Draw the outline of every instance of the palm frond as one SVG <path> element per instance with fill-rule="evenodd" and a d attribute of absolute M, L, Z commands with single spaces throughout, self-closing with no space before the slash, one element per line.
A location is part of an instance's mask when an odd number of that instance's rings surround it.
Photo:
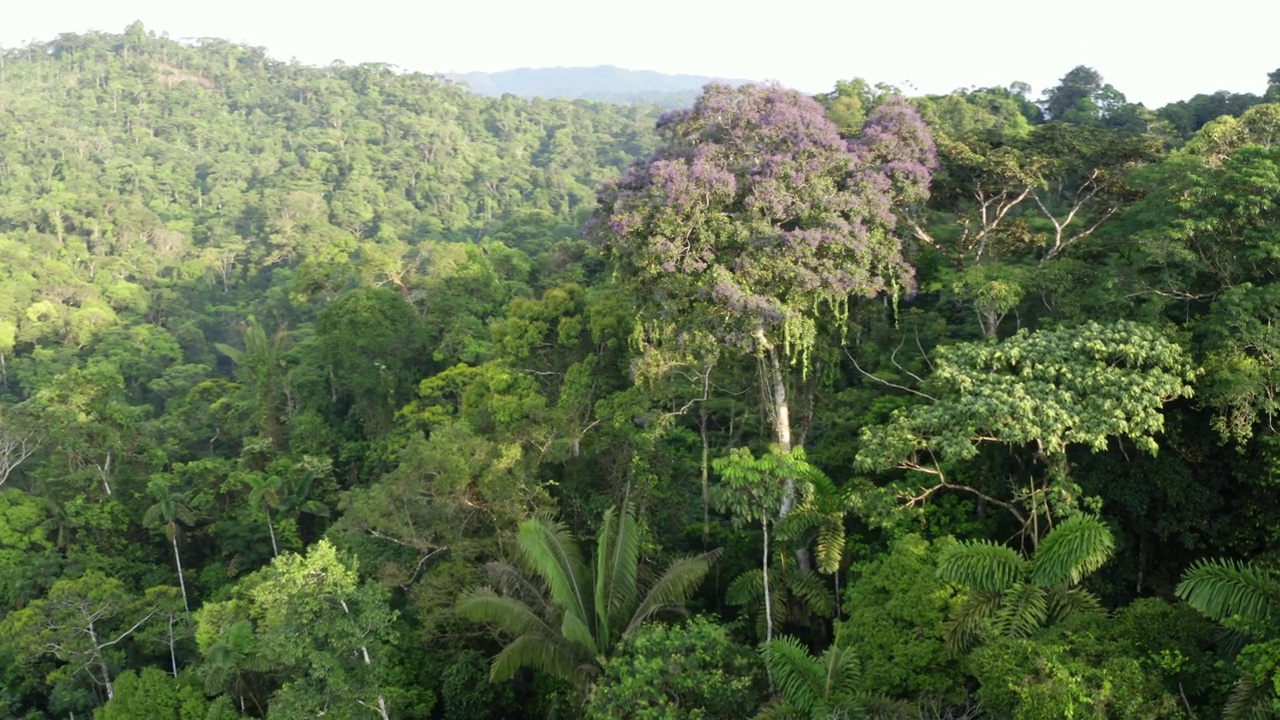
<path fill-rule="evenodd" d="M 952 656 L 957 657 L 966 653 L 976 645 L 987 622 L 991 620 L 1000 607 L 1001 598 L 999 594 L 978 590 L 972 592 L 961 606 L 956 615 L 947 625 L 945 632 L 945 645 Z"/>
<path fill-rule="evenodd" d="M 782 635 L 775 638 L 763 648 L 766 663 L 774 682 L 783 698 L 788 704 L 806 714 L 826 703 L 827 669 L 816 659 L 811 656 L 807 648 L 798 640 L 790 636 Z"/>
<path fill-rule="evenodd" d="M 761 569 L 757 568 L 742 573 L 731 582 L 726 591 L 726 599 L 729 604 L 741 606 L 747 606 L 759 601 L 763 596 L 763 573 Z"/>
<path fill-rule="evenodd" d="M 1260 685 L 1247 678 L 1241 678 L 1232 689 L 1224 706 L 1223 715 L 1224 720 L 1273 720 L 1276 716 L 1274 709 L 1275 690 L 1264 685 Z"/>
<path fill-rule="evenodd" d="M 800 538 L 824 521 L 824 513 L 812 505 L 801 505 L 796 507 L 784 517 L 777 521 L 774 527 L 774 534 L 777 540 L 784 542 L 791 542 Z"/>
<path fill-rule="evenodd" d="M 847 702 L 855 698 L 859 689 L 861 674 L 858 659 L 851 648 L 833 644 L 823 653 L 822 660 L 825 673 L 824 699 L 831 703 L 837 701 Z"/>
<path fill-rule="evenodd" d="M 835 614 L 836 606 L 836 599 L 833 593 L 816 573 L 809 571 L 793 570 L 786 573 L 785 582 L 788 591 L 791 596 L 802 603 L 806 609 L 815 614 L 824 617 L 830 617 Z"/>
<path fill-rule="evenodd" d="M 1259 622 L 1269 619 L 1280 605 L 1280 581 L 1272 571 L 1251 564 L 1225 560 L 1199 560 L 1187 570 L 1175 593 L 1197 610 L 1214 620 L 1238 616 L 1248 621 Z"/>
<path fill-rule="evenodd" d="M 999 634 L 1008 637 L 1029 637 L 1038 629 L 1044 626 L 1048 618 L 1048 592 L 1044 587 L 1030 583 L 1023 582 L 1016 584 L 1004 594 L 999 608 L 992 618 L 992 627 Z"/>
<path fill-rule="evenodd" d="M 816 558 L 819 571 L 826 574 L 832 574 L 838 570 L 843 559 L 846 542 L 846 534 L 843 515 L 829 515 L 818 527 L 818 534 L 816 542 Z"/>
<path fill-rule="evenodd" d="M 628 636 L 653 615 L 661 610 L 678 608 L 682 610 L 684 604 L 697 588 L 709 570 L 712 563 L 719 554 L 719 549 L 696 556 L 677 560 L 671 563 L 661 577 L 655 581 L 637 607 L 623 634 Z"/>
<path fill-rule="evenodd" d="M 553 637 L 557 635 L 557 630 L 549 625 L 543 617 L 538 614 L 524 602 L 515 598 L 497 595 L 491 588 L 483 587 L 464 593 L 458 601 L 457 608 L 462 615 L 474 621 L 493 624 L 513 635 L 541 634 Z"/>
<path fill-rule="evenodd" d="M 1020 580 L 1025 573 L 1026 563 L 1014 550 L 1003 545 L 984 540 L 977 540 L 953 545 L 945 550 L 939 561 L 938 576 L 945 581 L 990 593 L 1004 592 Z"/>
<path fill-rule="evenodd" d="M 1100 520 L 1092 515 L 1073 515 L 1059 524 L 1040 542 L 1031 565 L 1031 581 L 1041 586 L 1062 585 L 1077 585 L 1086 576 L 1096 571 L 1112 557 L 1115 549 L 1115 539 L 1109 528 Z"/>
<path fill-rule="evenodd" d="M 757 568 L 742 573 L 731 582 L 726 592 L 726 599 L 730 604 L 745 607 L 749 613 L 755 616 L 757 638 L 765 638 L 767 634 L 767 621 L 763 610 L 764 592 L 763 571 Z M 788 597 L 788 589 L 779 572 L 770 574 L 770 595 L 771 617 L 775 627 L 780 626 L 785 620 Z"/>
<path fill-rule="evenodd" d="M 809 715 L 801 713 L 801 712 L 781 698 L 775 698 L 760 709 L 754 717 L 754 720 L 809 720 Z"/>
<path fill-rule="evenodd" d="M 627 618 L 637 605 L 639 592 L 637 583 L 640 551 L 640 535 L 636 519 L 630 507 L 625 505 L 619 513 L 614 507 L 605 513 L 603 525 L 600 531 L 598 542 L 595 596 L 596 617 L 602 637 L 602 645 L 608 646 L 616 625 Z"/>
<path fill-rule="evenodd" d="M 1097 596 L 1082 588 L 1054 588 L 1049 590 L 1048 597 L 1048 618 L 1047 623 L 1052 624 L 1078 614 L 1101 611 L 1101 603 Z"/>
<path fill-rule="evenodd" d="M 577 644 L 587 648 L 592 657 L 602 655 L 607 646 L 598 640 L 584 620 L 572 612 L 566 612 L 563 617 L 561 627 L 561 634 L 568 642 Z"/>
<path fill-rule="evenodd" d="M 584 680 L 580 665 L 572 654 L 565 647 L 549 637 L 533 634 L 520 636 L 503 648 L 492 660 L 490 678 L 491 682 L 503 682 L 511 679 L 521 668 L 528 667 L 559 677 L 575 684 L 581 684 Z"/>
<path fill-rule="evenodd" d="M 565 614 L 573 613 L 584 619 L 592 617 L 590 574 L 573 536 L 563 524 L 544 518 L 534 518 L 521 524 L 518 533 L 518 540 L 525 562 L 544 580 L 553 599 L 564 610 Z"/>

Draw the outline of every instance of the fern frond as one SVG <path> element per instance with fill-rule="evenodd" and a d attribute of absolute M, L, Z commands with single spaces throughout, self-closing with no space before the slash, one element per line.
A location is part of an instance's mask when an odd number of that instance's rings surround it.
<path fill-rule="evenodd" d="M 637 607 L 623 634 L 624 638 L 632 633 L 657 612 L 669 609 L 684 611 L 683 605 L 696 590 L 709 570 L 712 563 L 719 554 L 719 549 L 696 556 L 677 560 L 671 563 L 661 577 L 655 581 Z"/>
<path fill-rule="evenodd" d="M 945 581 L 989 593 L 1000 593 L 1010 588 L 1023 577 L 1027 563 L 1013 550 L 1003 545 L 984 540 L 977 540 L 954 545 L 946 549 L 939 560 L 938 577 Z"/>
<path fill-rule="evenodd" d="M 1273 572 L 1249 563 L 1242 563 L 1229 560 L 1200 560 L 1184 573 L 1183 578 L 1176 590 L 1176 594 L 1197 610 L 1214 620 L 1222 620 L 1229 617 L 1238 616 L 1248 621 L 1261 622 L 1270 618 L 1280 606 L 1280 581 Z"/>
<path fill-rule="evenodd" d="M 1115 548 L 1115 539 L 1109 528 L 1098 518 L 1088 515 L 1074 515 L 1057 525 L 1040 543 L 1031 564 L 1031 578 L 1034 583 L 1043 586 L 1079 584 L 1084 577 L 1096 571 L 1113 556 Z"/>

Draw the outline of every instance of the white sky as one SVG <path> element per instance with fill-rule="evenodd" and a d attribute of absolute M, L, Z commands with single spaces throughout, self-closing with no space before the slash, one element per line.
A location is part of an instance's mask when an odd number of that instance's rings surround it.
<path fill-rule="evenodd" d="M 1063 0 L 1051 3 L 1022 0 L 733 0 L 645 0 L 630 3 L 599 0 L 363 0 L 357 2 L 278 0 L 0 0 L 0 46 L 9 47 L 92 29 L 118 33 L 133 20 L 174 38 L 219 37 L 266 48 L 273 57 L 312 64 L 382 62 L 425 72 L 497 71 L 511 68 L 612 64 L 627 68 L 776 81 L 810 92 L 830 91 L 836 80 L 857 77 L 899 85 L 912 94 L 946 92 L 962 87 L 1028 82 L 1037 94 L 1078 64 L 1091 65 L 1130 99 L 1155 107 L 1205 91 L 1263 92 L 1267 73 L 1280 67 L 1279 4 L 1276 0 L 1223 0 L 1183 6 L 1164 0 Z"/>

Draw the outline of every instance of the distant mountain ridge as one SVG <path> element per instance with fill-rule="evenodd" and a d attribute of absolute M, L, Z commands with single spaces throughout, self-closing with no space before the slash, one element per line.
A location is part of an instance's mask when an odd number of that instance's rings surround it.
<path fill-rule="evenodd" d="M 737 86 L 750 82 L 745 80 L 686 74 L 670 74 L 647 70 L 630 70 L 610 65 L 591 67 L 521 68 L 493 73 L 477 72 L 454 74 L 450 78 L 467 84 L 474 92 L 489 96 L 511 94 L 523 97 L 586 99 L 629 104 L 655 104 L 670 107 L 689 105 L 707 83 L 721 82 Z"/>

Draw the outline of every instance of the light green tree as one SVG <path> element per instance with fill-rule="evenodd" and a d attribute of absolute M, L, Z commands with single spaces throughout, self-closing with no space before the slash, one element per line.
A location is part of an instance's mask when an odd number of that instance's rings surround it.
<path fill-rule="evenodd" d="M 875 470 L 900 469 L 910 471 L 905 482 L 888 487 L 908 508 L 922 505 L 940 491 L 964 492 L 1010 512 L 1034 544 L 1042 534 L 1041 519 L 1079 505 L 1079 490 L 1067 477 L 1066 453 L 1070 446 L 1084 446 L 1096 452 L 1105 450 L 1115 437 L 1153 454 L 1158 449 L 1155 436 L 1164 429 L 1163 407 L 1168 401 L 1192 396 L 1191 382 L 1199 375 L 1184 349 L 1157 329 L 1128 321 L 1019 332 L 998 343 L 960 343 L 939 348 L 932 360 L 934 371 L 920 391 L 929 401 L 894 411 L 888 423 L 863 429 L 863 445 L 857 456 L 859 466 Z M 978 457 L 981 446 L 991 444 L 1030 450 L 1044 471 L 1009 497 L 983 486 L 952 481 L 954 467 Z"/>

